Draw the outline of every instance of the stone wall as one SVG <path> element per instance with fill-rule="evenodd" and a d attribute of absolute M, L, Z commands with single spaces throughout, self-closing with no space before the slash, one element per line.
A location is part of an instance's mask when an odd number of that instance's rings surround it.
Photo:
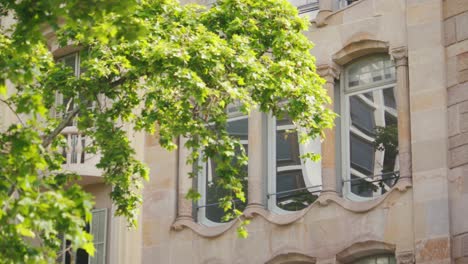
<path fill-rule="evenodd" d="M 455 263 L 468 263 L 468 215 L 467 211 L 468 203 L 468 1 L 459 0 L 447 1 L 444 1 L 444 23 L 445 35 L 444 33 L 445 54 L 447 62 L 446 73 L 446 83 L 448 94 L 448 127 L 449 131 L 448 148 L 450 170 L 448 180 L 448 188 L 450 196 L 451 224 L 451 230 L 453 245 L 452 253 Z"/>

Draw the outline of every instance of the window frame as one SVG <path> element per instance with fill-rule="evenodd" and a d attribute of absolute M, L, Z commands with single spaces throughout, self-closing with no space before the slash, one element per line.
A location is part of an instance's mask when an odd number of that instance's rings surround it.
<path fill-rule="evenodd" d="M 276 184 L 277 180 L 276 151 L 276 139 L 277 127 L 276 118 L 269 114 L 267 117 L 267 156 L 266 154 L 267 162 L 267 204 L 268 210 L 277 214 L 293 214 L 301 210 L 293 211 L 284 210 L 277 205 L 277 193 Z M 284 166 L 287 172 L 289 167 L 291 171 L 301 169 L 305 187 L 312 194 L 321 191 L 323 182 L 322 177 L 322 167 L 321 160 L 316 162 L 308 160 L 305 164 L 303 159 L 300 159 L 300 165 L 294 165 Z M 321 142 L 319 137 L 312 139 L 305 144 L 298 143 L 300 155 L 311 152 L 321 155 Z M 320 180 L 320 185 L 314 183 L 308 175 L 312 175 L 317 172 Z M 281 130 L 295 129 L 295 125 L 284 125 L 280 127 L 287 127 Z M 298 133 L 305 131 L 299 127 L 297 130 Z M 305 207 L 305 208 L 309 207 L 311 204 Z"/>
<path fill-rule="evenodd" d="M 382 195 L 372 195 L 372 197 L 364 197 L 353 193 L 351 187 L 351 173 L 353 170 L 351 167 L 351 138 L 350 133 L 353 129 L 351 123 L 350 98 L 356 95 L 392 88 L 397 92 L 397 86 L 396 65 L 394 64 L 390 55 L 386 53 L 374 53 L 357 58 L 353 60 L 345 66 L 342 75 L 343 80 L 340 84 L 340 108 L 341 120 L 340 124 L 341 162 L 341 168 L 342 192 L 343 196 L 352 201 L 369 201 L 379 197 Z M 353 88 L 348 88 L 349 76 L 348 72 L 350 67 L 356 64 L 362 64 L 370 61 L 374 58 L 384 58 L 392 61 L 395 72 L 392 80 L 385 80 L 364 85 L 359 85 Z M 399 155 L 397 154 L 395 162 L 396 162 L 399 169 Z M 396 110 L 394 114 L 397 114 L 398 110 L 398 102 L 396 102 Z M 363 135 L 362 139 L 370 138 L 370 136 Z M 387 108 L 384 104 L 383 108 Z M 356 134 L 360 133 L 358 130 Z M 395 172 L 399 170 L 394 170 Z"/>
<path fill-rule="evenodd" d="M 71 57 L 75 57 L 74 70 L 74 76 L 78 79 L 81 74 L 81 58 L 79 50 L 74 52 L 68 53 L 56 59 L 56 63 L 62 63 L 66 66 L 65 61 L 66 59 Z M 63 115 L 73 110 L 73 104 L 71 109 L 70 110 L 66 109 L 62 110 L 65 112 L 61 112 L 57 111 L 57 107 L 62 106 L 63 106 L 63 94 L 56 92 L 55 96 L 54 111 L 54 116 L 56 119 L 59 115 Z M 72 121 L 72 125 L 67 125 L 67 127 L 76 127 L 77 125 L 77 120 L 75 117 Z M 70 99 L 73 100 L 73 98 Z"/>
<path fill-rule="evenodd" d="M 206 175 L 207 165 L 210 169 L 210 160 L 203 162 L 200 158 L 197 163 L 200 168 L 197 174 L 197 178 L 196 183 L 198 192 L 201 196 L 195 204 L 196 206 L 196 214 L 197 222 L 202 224 L 206 226 L 217 226 L 225 224 L 230 222 L 216 222 L 209 219 L 206 215 L 206 208 L 211 205 L 212 206 L 218 206 L 220 203 L 207 205 L 206 203 L 207 197 L 207 179 L 208 175 Z M 246 119 L 248 123 L 250 116 L 246 115 L 240 111 L 228 112 L 227 123 L 232 121 L 236 121 Z M 239 140 L 243 146 L 245 142 L 249 146 L 249 141 L 247 137 L 247 140 Z M 247 130 L 249 136 L 250 130 L 250 126 Z M 244 190 L 247 195 L 248 189 Z M 233 109 L 228 107 L 227 110 Z"/>
<path fill-rule="evenodd" d="M 107 255 L 107 244 L 108 236 L 107 238 L 108 218 L 108 208 L 96 208 L 90 211 L 94 220 L 95 214 L 103 212 L 104 217 L 103 226 L 99 227 L 103 229 L 103 234 L 104 240 L 101 242 L 96 242 L 95 237 L 93 237 L 93 245 L 99 244 L 103 244 L 103 263 L 96 263 L 99 264 L 103 264 L 107 263 L 106 259 Z M 78 250 L 84 250 L 80 248 L 71 252 L 65 251 L 67 247 L 67 241 L 62 234 L 62 241 L 61 254 L 57 259 L 57 263 L 63 264 L 67 264 L 67 254 L 73 255 L 72 259 L 74 264 L 76 263 Z M 93 234 L 93 220 L 89 223 L 89 234 Z M 87 260 L 88 264 L 91 264 L 96 255 L 93 257 L 86 253 L 88 256 Z M 97 248 L 95 252 L 97 254 Z"/>

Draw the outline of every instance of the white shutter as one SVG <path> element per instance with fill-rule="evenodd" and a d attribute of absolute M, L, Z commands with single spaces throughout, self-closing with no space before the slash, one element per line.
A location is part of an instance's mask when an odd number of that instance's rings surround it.
<path fill-rule="evenodd" d="M 58 253 L 57 251 L 57 256 L 56 263 L 59 264 L 64 264 L 65 262 L 65 257 L 66 251 L 65 253 L 66 247 L 66 242 L 64 238 L 65 237 L 64 234 L 59 234 L 57 237 L 60 239 L 61 243 L 60 251 Z"/>
<path fill-rule="evenodd" d="M 89 256 L 89 264 L 105 264 L 106 260 L 106 248 L 107 226 L 107 207 L 102 209 L 96 209 L 92 211 L 92 221 L 90 227 L 90 232 L 94 238 L 94 245 L 96 250 L 94 256 L 94 257 Z"/>

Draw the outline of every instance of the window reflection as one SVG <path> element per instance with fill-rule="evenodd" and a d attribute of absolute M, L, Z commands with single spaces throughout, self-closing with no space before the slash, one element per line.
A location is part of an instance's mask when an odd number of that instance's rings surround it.
<path fill-rule="evenodd" d="M 283 119 L 277 120 L 276 125 L 275 147 L 276 151 L 276 187 L 274 196 L 276 196 L 276 206 L 287 211 L 294 211 L 303 209 L 315 201 L 317 198 L 319 187 L 306 184 L 305 177 L 321 177 L 321 175 L 308 175 L 305 169 L 306 168 L 300 158 L 301 152 L 297 133 L 293 124 L 288 117 Z"/>
<path fill-rule="evenodd" d="M 366 93 L 372 93 L 373 101 L 367 100 L 362 98 L 368 98 L 362 92 L 349 97 L 350 107 L 350 119 L 351 126 L 349 131 L 350 147 L 350 166 L 351 192 L 362 197 L 372 197 L 374 193 L 377 195 L 383 194 L 392 187 L 396 180 L 395 173 L 398 169 L 398 142 L 397 117 L 395 95 L 395 90 L 392 86 L 391 88 L 381 89 Z"/>

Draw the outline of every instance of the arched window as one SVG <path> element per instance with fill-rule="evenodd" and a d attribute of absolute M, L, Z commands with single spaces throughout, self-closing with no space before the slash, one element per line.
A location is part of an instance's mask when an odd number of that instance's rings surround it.
<path fill-rule="evenodd" d="M 305 161 L 299 157 L 309 152 L 320 154 L 321 150 L 320 139 L 312 140 L 303 145 L 299 144 L 298 133 L 295 131 L 296 127 L 289 118 L 285 118 L 278 120 L 275 118 L 269 118 L 268 123 L 268 176 L 268 198 L 269 208 L 278 213 L 287 213 L 287 211 L 297 211 L 305 208 L 316 200 L 322 188 L 321 167 L 321 162 Z"/>
<path fill-rule="evenodd" d="M 395 66 L 387 54 L 367 56 L 352 63 L 345 67 L 344 80 L 342 84 L 342 104 L 341 108 L 342 128 L 342 136 L 343 186 L 344 191 L 348 198 L 355 200 L 361 200 L 370 199 L 386 192 L 395 184 L 399 176 L 398 149 L 398 118 L 397 111 Z"/>
<path fill-rule="evenodd" d="M 396 260 L 394 256 L 392 255 L 380 255 L 376 256 L 371 256 L 362 258 L 356 261 L 352 262 L 352 264 L 396 264 Z"/>

